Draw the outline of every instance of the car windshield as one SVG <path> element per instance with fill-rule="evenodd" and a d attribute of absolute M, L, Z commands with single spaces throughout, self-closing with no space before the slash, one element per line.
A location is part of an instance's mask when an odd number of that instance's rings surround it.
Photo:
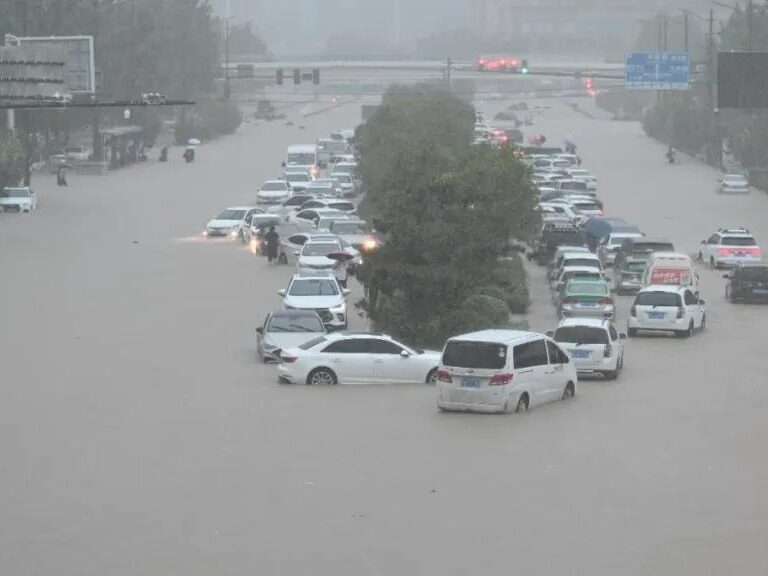
<path fill-rule="evenodd" d="M 575 271 L 568 271 L 563 274 L 563 280 L 566 281 L 576 278 L 580 279 L 599 280 L 603 278 L 599 273 L 595 272 Z"/>
<path fill-rule="evenodd" d="M 348 174 L 343 174 L 345 173 L 337 174 L 335 173 L 331 175 L 342 183 L 351 183 L 351 176 Z"/>
<path fill-rule="evenodd" d="M 594 282 L 570 281 L 567 286 L 567 291 L 572 294 L 604 296 L 609 294 L 609 289 L 605 282 Z"/>
<path fill-rule="evenodd" d="M 274 315 L 270 321 L 267 330 L 269 332 L 324 332 L 323 324 L 317 316 L 290 316 Z"/>
<path fill-rule="evenodd" d="M 315 160 L 316 154 L 309 152 L 294 152 L 288 154 L 286 163 L 289 165 L 306 166 L 315 164 Z"/>
<path fill-rule="evenodd" d="M 628 272 L 637 273 L 641 273 L 645 271 L 646 265 L 646 261 L 632 261 L 634 262 L 629 262 L 625 265 L 624 270 Z"/>
<path fill-rule="evenodd" d="M 564 266 L 575 266 L 598 267 L 599 261 L 593 258 L 568 258 L 564 260 Z"/>
<path fill-rule="evenodd" d="M 648 292 L 641 292 L 637 297 L 635 301 L 635 305 L 646 306 L 662 306 L 675 307 L 680 306 L 681 302 L 679 294 L 670 292 L 664 292 L 650 291 Z"/>
<path fill-rule="evenodd" d="M 721 245 L 728 246 L 755 246 L 756 242 L 754 238 L 750 237 L 742 236 L 734 236 L 730 237 L 723 237 L 721 241 Z"/>
<path fill-rule="evenodd" d="M 362 234 L 366 233 L 365 223 L 360 223 L 335 221 L 332 226 L 332 231 L 336 234 L 345 234 L 347 235 Z"/>
<path fill-rule="evenodd" d="M 337 243 L 307 243 L 302 250 L 302 256 L 326 256 L 331 253 L 340 251 L 342 247 Z"/>
<path fill-rule="evenodd" d="M 334 202 L 328 204 L 328 207 L 336 210 L 345 211 L 351 211 L 355 209 L 354 204 L 347 202 Z"/>
<path fill-rule="evenodd" d="M 737 273 L 737 277 L 741 280 L 752 282 L 768 282 L 768 267 L 746 267 L 741 269 Z"/>
<path fill-rule="evenodd" d="M 565 326 L 557 329 L 553 338 L 558 342 L 562 342 L 584 344 L 609 344 L 607 331 L 602 328 L 586 326 Z"/>
<path fill-rule="evenodd" d="M 288 294 L 292 296 L 333 296 L 339 294 L 337 284 L 334 280 L 318 278 L 316 279 L 311 278 L 296 280 L 292 283 Z"/>
<path fill-rule="evenodd" d="M 287 186 L 285 182 L 267 182 L 263 184 L 261 189 L 264 191 L 281 191 L 285 190 Z"/>
<path fill-rule="evenodd" d="M 246 214 L 246 210 L 227 209 L 220 213 L 216 218 L 218 220 L 242 220 Z"/>
<path fill-rule="evenodd" d="M 308 174 L 302 173 L 287 173 L 286 176 L 286 180 L 290 182 L 309 182 L 310 178 Z"/>
<path fill-rule="evenodd" d="M 443 352 L 442 363 L 447 366 L 463 368 L 488 369 L 497 370 L 505 366 L 507 357 L 507 346 L 502 344 L 470 341 L 452 340 L 447 343 Z"/>
<path fill-rule="evenodd" d="M 643 242 L 637 243 L 637 242 L 633 244 L 632 253 L 657 252 L 673 252 L 675 247 L 670 243 L 653 243 Z"/>
<path fill-rule="evenodd" d="M 26 198 L 30 197 L 30 191 L 25 188 L 7 188 L 0 192 L 0 197 L 11 198 Z"/>
<path fill-rule="evenodd" d="M 304 196 L 295 196 L 284 202 L 283 206 L 301 206 L 310 199 L 310 197 Z"/>
<path fill-rule="evenodd" d="M 747 178 L 742 175 L 728 175 L 724 177 L 724 181 L 728 183 L 745 184 L 747 183 Z"/>

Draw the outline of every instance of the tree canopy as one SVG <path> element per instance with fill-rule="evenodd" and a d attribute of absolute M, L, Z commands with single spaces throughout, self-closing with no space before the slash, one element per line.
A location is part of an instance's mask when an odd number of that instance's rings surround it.
<path fill-rule="evenodd" d="M 473 106 L 438 88 L 422 85 L 414 88 L 394 87 L 388 91 L 378 112 L 357 131 L 362 173 L 373 221 L 386 240 L 381 249 L 368 257 L 360 275 L 372 295 L 368 309 L 378 327 L 413 342 L 438 344 L 457 330 L 486 327 L 490 318 L 497 326 L 499 305 L 507 310 L 503 324 L 509 323 L 509 307 L 485 291 L 479 300 L 479 286 L 500 285 L 494 274 L 500 265 L 499 257 L 507 251 L 510 237 L 526 237 L 536 225 L 536 195 L 526 168 L 518 161 L 511 149 L 471 145 L 475 116 Z M 496 300 L 485 314 L 466 314 L 492 299 Z M 521 268 L 517 282 L 526 285 Z M 527 306 L 527 293 L 520 307 Z M 510 286 L 500 286 L 506 295 Z"/>

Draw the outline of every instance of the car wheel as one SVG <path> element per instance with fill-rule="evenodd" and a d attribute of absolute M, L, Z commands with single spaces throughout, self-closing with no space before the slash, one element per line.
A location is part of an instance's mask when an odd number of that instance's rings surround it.
<path fill-rule="evenodd" d="M 437 381 L 437 373 L 438 369 L 434 367 L 428 374 L 426 378 L 426 384 L 435 385 L 436 385 Z"/>
<path fill-rule="evenodd" d="M 628 337 L 635 337 L 637 334 L 637 329 L 633 328 L 628 328 L 627 335 L 628 333 Z"/>
<path fill-rule="evenodd" d="M 562 399 L 565 400 L 571 399 L 575 397 L 575 386 L 573 382 L 568 382 L 564 390 L 562 395 Z"/>
<path fill-rule="evenodd" d="M 334 372 L 327 368 L 316 368 L 307 376 L 307 385 L 333 385 L 337 384 L 337 378 Z"/>
<path fill-rule="evenodd" d="M 519 399 L 515 411 L 517 413 L 524 413 L 528 412 L 529 408 L 529 399 L 527 393 L 523 393 Z"/>
<path fill-rule="evenodd" d="M 617 378 L 618 374 L 618 369 L 616 370 L 609 371 L 605 371 L 604 370 L 603 375 L 606 380 L 614 380 Z"/>

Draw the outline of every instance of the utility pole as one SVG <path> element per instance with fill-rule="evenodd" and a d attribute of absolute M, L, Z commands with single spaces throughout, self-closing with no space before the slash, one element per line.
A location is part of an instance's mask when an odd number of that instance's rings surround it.
<path fill-rule="evenodd" d="M 689 48 L 688 25 L 688 12 L 684 10 L 684 52 L 688 52 Z"/>
<path fill-rule="evenodd" d="M 230 29 L 229 17 L 227 17 L 225 27 L 225 74 L 224 95 L 224 99 L 227 100 L 230 98 L 230 88 L 229 65 L 229 57 L 230 53 L 229 40 L 229 27 Z"/>
<path fill-rule="evenodd" d="M 714 102 L 715 76 L 715 63 L 714 40 L 714 10 L 710 8 L 709 18 L 708 41 L 707 49 L 708 53 L 708 107 L 710 111 L 714 111 Z"/>
<path fill-rule="evenodd" d="M 664 18 L 663 23 L 663 50 L 667 52 L 668 46 L 668 22 L 667 18 Z"/>
<path fill-rule="evenodd" d="M 100 115 L 98 108 L 94 108 L 92 120 L 92 140 L 93 156 L 95 161 L 102 161 L 102 154 L 101 137 L 99 125 Z M 94 62 L 94 67 L 96 67 L 96 56 L 98 52 L 99 22 L 99 0 L 93 0 L 93 19 L 94 17 L 93 26 Z M 96 93 L 96 86 L 93 86 L 94 94 Z"/>

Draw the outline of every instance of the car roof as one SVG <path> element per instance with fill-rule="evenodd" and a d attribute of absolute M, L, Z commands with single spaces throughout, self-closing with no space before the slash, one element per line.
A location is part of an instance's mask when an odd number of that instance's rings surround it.
<path fill-rule="evenodd" d="M 650 292 L 656 292 L 679 293 L 689 287 L 684 286 L 675 285 L 649 285 L 649 286 L 642 288 L 639 293 Z"/>
<path fill-rule="evenodd" d="M 329 334 L 329 340 L 350 339 L 373 337 L 390 340 L 394 339 L 390 335 L 375 331 L 363 332 L 365 331 L 357 332 L 340 331 L 342 332 L 333 332 Z"/>
<path fill-rule="evenodd" d="M 585 258 L 594 260 L 599 261 L 599 257 L 595 254 L 587 250 L 588 251 L 572 251 L 570 252 L 566 251 L 562 254 L 564 259 L 569 257 L 580 258 Z"/>
<path fill-rule="evenodd" d="M 752 235 L 750 231 L 745 228 L 722 228 L 718 229 L 717 233 L 724 236 L 746 236 L 751 237 Z"/>
<path fill-rule="evenodd" d="M 536 338 L 543 338 L 543 335 L 535 332 L 516 330 L 494 329 L 488 329 L 455 336 L 450 338 L 449 341 L 497 342 L 508 344 L 512 344 Z"/>
<path fill-rule="evenodd" d="M 340 244 L 338 238 L 332 237 L 320 238 L 309 236 L 307 242 L 303 245 L 306 246 L 312 244 Z"/>
<path fill-rule="evenodd" d="M 644 236 L 637 238 L 629 238 L 629 240 L 632 240 L 632 244 L 653 243 L 664 243 L 673 244 L 669 239 L 662 237 L 656 237 Z"/>
<path fill-rule="evenodd" d="M 567 266 L 563 267 L 562 272 L 579 272 L 600 273 L 600 271 L 593 267 L 583 266 Z"/>
<path fill-rule="evenodd" d="M 683 259 L 687 261 L 691 261 L 690 256 L 686 254 L 666 251 L 661 251 L 657 252 L 652 252 L 649 260 L 666 259 Z"/>
<path fill-rule="evenodd" d="M 585 326 L 601 328 L 607 328 L 610 323 L 609 319 L 595 318 L 576 317 L 572 318 L 563 318 L 558 325 L 558 328 L 562 327 L 581 326 Z"/>
<path fill-rule="evenodd" d="M 227 210 L 248 210 L 257 209 L 257 207 L 255 206 L 235 206 L 233 207 L 229 207 L 225 209 Z"/>
<path fill-rule="evenodd" d="M 271 312 L 270 315 L 272 317 L 305 317 L 310 316 L 315 317 L 319 317 L 316 311 L 312 310 L 300 309 L 292 309 L 288 310 L 276 310 Z"/>
<path fill-rule="evenodd" d="M 306 152 L 310 151 L 315 152 L 316 150 L 316 144 L 300 144 L 298 145 L 292 145 L 288 146 L 287 150 L 290 154 L 290 152 Z"/>
<path fill-rule="evenodd" d="M 298 280 L 336 280 L 335 276 L 332 271 L 303 270 L 305 271 L 298 272 L 291 277 L 291 282 Z"/>

